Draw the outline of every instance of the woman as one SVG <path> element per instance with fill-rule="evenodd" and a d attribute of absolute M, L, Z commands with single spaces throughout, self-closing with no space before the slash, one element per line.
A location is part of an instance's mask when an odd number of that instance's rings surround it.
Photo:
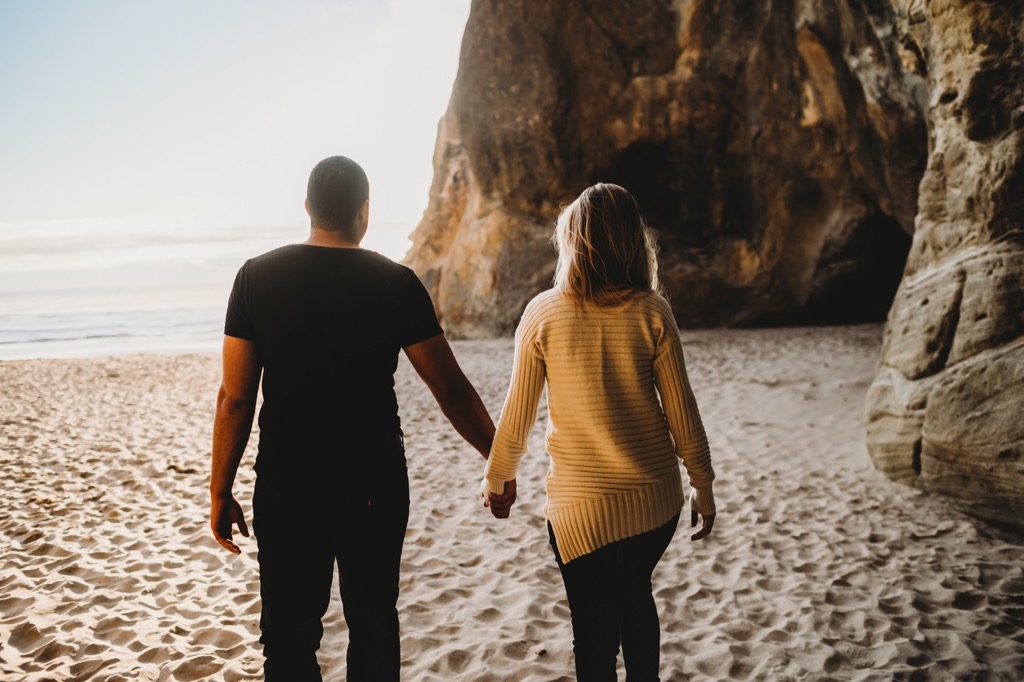
<path fill-rule="evenodd" d="M 691 526 L 702 516 L 702 528 L 690 538 L 698 541 L 711 533 L 716 511 L 712 488 L 714 477 L 707 440 L 687 376 L 679 335 L 670 306 L 658 290 L 656 253 L 633 196 L 621 186 L 601 183 L 587 189 L 559 215 L 554 238 L 558 253 L 554 287 L 530 301 L 517 328 L 512 379 L 485 471 L 486 501 L 496 516 L 505 517 L 515 494 L 515 475 L 537 415 L 539 399 L 547 383 L 549 416 L 546 444 L 550 460 L 545 511 L 551 545 L 563 579 L 571 614 L 577 680 L 616 680 L 616 662 L 620 641 L 629 681 L 658 680 L 660 628 L 651 582 L 652 573 L 674 534 L 685 498 L 677 459 L 681 458 L 689 474 Z"/>

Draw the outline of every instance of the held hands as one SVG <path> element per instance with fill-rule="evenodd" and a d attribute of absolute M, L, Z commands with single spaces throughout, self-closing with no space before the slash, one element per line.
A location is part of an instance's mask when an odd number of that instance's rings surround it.
<path fill-rule="evenodd" d="M 215 538 L 220 545 L 234 554 L 240 554 L 240 549 L 232 540 L 232 525 L 237 524 L 240 532 L 244 537 L 249 537 L 249 533 L 241 507 L 233 496 L 221 497 L 214 495 L 211 499 L 211 519 L 210 524 Z"/>
<path fill-rule="evenodd" d="M 712 531 L 713 526 L 716 515 L 714 513 L 709 515 L 701 515 L 701 528 L 691 536 L 691 541 L 701 540 L 708 536 Z M 696 527 L 698 519 L 698 513 L 695 509 L 691 509 L 691 527 Z"/>
<path fill-rule="evenodd" d="M 502 519 L 508 518 L 513 504 L 517 496 L 517 490 L 516 479 L 509 480 L 505 484 L 504 492 L 499 496 L 489 492 L 486 488 L 486 480 L 485 478 L 482 493 L 484 500 L 483 505 L 490 508 L 492 514 L 495 518 Z"/>

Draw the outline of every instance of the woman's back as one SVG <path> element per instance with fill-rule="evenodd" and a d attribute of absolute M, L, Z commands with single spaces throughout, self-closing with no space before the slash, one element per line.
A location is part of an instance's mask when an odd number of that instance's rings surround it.
<path fill-rule="evenodd" d="M 663 335 L 674 332 L 674 327 L 666 329 L 660 296 L 651 292 L 637 292 L 625 301 L 611 304 L 577 303 L 567 296 L 551 290 L 539 298 L 535 345 L 544 362 L 548 386 L 549 423 L 547 449 L 554 461 L 548 483 L 549 494 L 559 498 L 586 487 L 626 490 L 653 483 L 656 479 L 677 471 L 678 465 L 655 388 L 654 360 Z"/>
<path fill-rule="evenodd" d="M 543 388 L 547 382 L 549 416 L 546 446 L 551 459 L 547 480 L 546 516 L 553 525 L 563 561 L 663 523 L 678 512 L 684 501 L 677 456 L 685 456 L 688 470 L 697 471 L 697 485 L 709 484 L 713 477 L 705 434 L 686 375 L 678 332 L 667 301 L 654 291 L 637 291 L 618 303 L 583 302 L 553 289 L 539 295 L 528 305 L 518 328 L 513 381 L 498 425 L 489 466 L 489 477 L 511 479 L 525 448 Z"/>

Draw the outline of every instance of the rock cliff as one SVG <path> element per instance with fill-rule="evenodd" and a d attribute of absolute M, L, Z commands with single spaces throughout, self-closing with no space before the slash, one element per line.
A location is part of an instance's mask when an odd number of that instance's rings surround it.
<path fill-rule="evenodd" d="M 868 446 L 876 466 L 892 478 L 947 496 L 964 511 L 1024 528 L 1024 190 L 1024 4 L 958 0 L 930 3 L 897 1 L 897 30 L 924 58 L 928 84 L 929 160 L 921 185 L 919 211 L 905 275 L 888 317 L 879 372 L 870 390 L 867 405 Z"/>
<path fill-rule="evenodd" d="M 888 318 L 879 369 L 866 403 L 867 445 L 876 467 L 896 480 L 944 495 L 963 511 L 1024 528 L 1024 164 L 1024 2 L 987 0 L 733 0 L 506 1 L 473 3 L 450 107 L 440 123 L 429 206 L 415 232 L 408 260 L 432 290 L 445 328 L 456 337 L 510 335 L 529 298 L 549 285 L 555 261 L 549 237 L 559 208 L 596 180 L 617 182 L 633 190 L 658 236 L 662 274 L 680 325 L 704 326 L 786 322 L 849 322 Z"/>
<path fill-rule="evenodd" d="M 408 262 L 430 287 L 447 332 L 462 338 L 511 334 L 528 299 L 549 285 L 555 261 L 550 237 L 558 209 L 595 181 L 619 182 L 635 193 L 660 242 L 662 275 L 681 325 L 728 325 L 788 321 L 845 322 L 884 319 L 900 279 L 913 228 L 918 186 L 928 151 L 923 113 L 927 102 L 922 53 L 895 40 L 895 16 L 888 4 L 877 0 L 783 0 L 765 4 L 738 0 L 556 1 L 473 2 L 463 41 L 460 65 L 448 111 L 440 122 L 429 205 L 414 235 Z"/>

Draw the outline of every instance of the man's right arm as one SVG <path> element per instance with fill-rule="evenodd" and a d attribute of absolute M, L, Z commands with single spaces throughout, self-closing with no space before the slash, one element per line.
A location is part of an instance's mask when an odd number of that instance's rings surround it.
<path fill-rule="evenodd" d="M 233 481 L 250 435 L 255 411 L 259 381 L 262 370 L 254 342 L 248 340 L 225 335 L 223 350 L 223 381 L 218 395 L 213 434 L 210 492 L 211 496 L 211 527 L 218 544 L 237 555 L 240 550 L 232 540 L 232 525 L 237 524 L 242 535 L 249 536 L 241 508 L 232 494 Z"/>
<path fill-rule="evenodd" d="M 442 411 L 459 434 L 484 457 L 488 457 L 495 430 L 494 424 L 477 392 L 461 369 L 444 335 L 440 334 L 426 340 L 406 347 L 405 352 L 415 370 L 431 391 Z"/>

